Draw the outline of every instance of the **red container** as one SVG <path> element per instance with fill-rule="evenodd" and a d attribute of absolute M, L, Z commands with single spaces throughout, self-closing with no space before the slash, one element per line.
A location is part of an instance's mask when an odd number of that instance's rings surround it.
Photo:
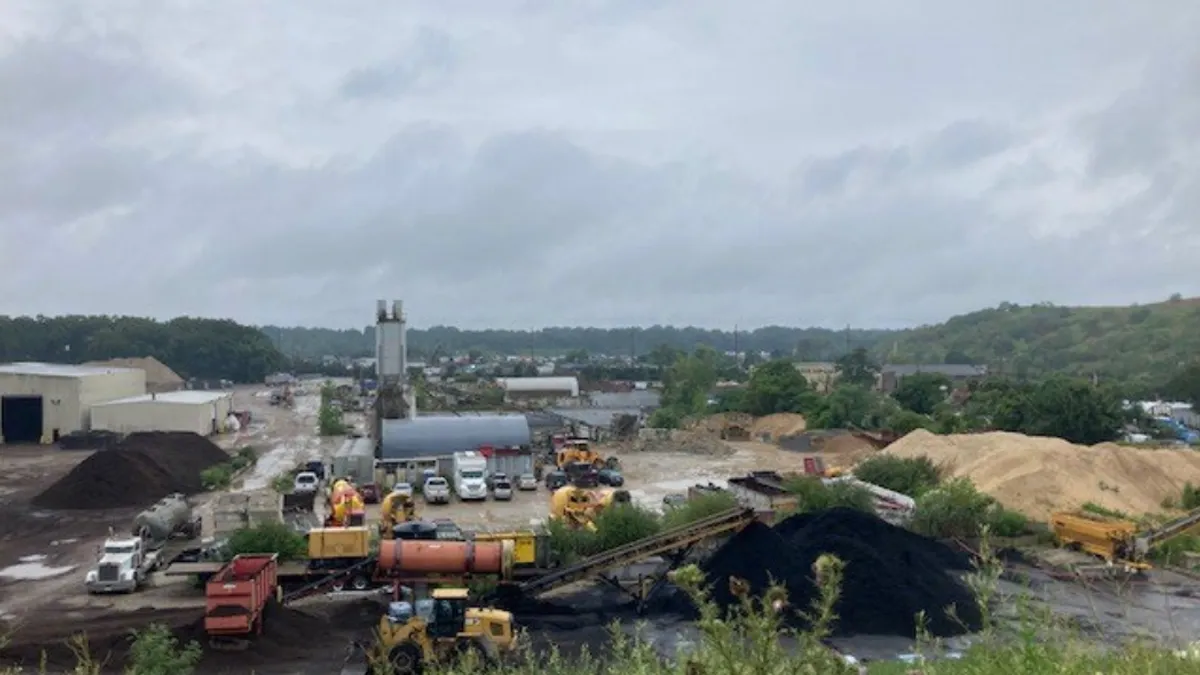
<path fill-rule="evenodd" d="M 262 615 L 267 602 L 276 594 L 278 566 L 277 554 L 244 554 L 237 556 L 218 571 L 206 584 L 206 599 L 205 630 L 208 635 L 245 635 L 262 632 Z"/>

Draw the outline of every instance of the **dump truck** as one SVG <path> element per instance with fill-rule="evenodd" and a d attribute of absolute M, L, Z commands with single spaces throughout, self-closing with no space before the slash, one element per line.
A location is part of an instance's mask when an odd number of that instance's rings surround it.
<path fill-rule="evenodd" d="M 439 666 L 448 667 L 470 654 L 478 667 L 494 666 L 517 649 L 517 636 L 513 629 L 512 613 L 502 610 L 468 606 L 469 592 L 464 588 L 443 588 L 433 590 L 429 598 L 390 603 L 387 613 L 380 618 L 374 641 L 356 644 L 358 656 L 356 669 L 350 665 L 341 672 L 369 673 L 371 664 L 387 663 L 387 672 L 397 675 L 415 675 Z"/>
<path fill-rule="evenodd" d="M 209 637 L 211 646 L 218 649 L 243 649 L 248 646 L 250 637 L 263 633 L 264 614 L 267 604 L 276 598 L 278 561 L 277 554 L 242 554 L 234 557 L 207 581 L 205 588 L 206 605 L 204 621 L 205 632 Z"/>

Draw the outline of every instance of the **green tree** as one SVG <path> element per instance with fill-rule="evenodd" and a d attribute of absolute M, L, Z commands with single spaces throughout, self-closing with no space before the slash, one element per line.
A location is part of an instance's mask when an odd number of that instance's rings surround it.
<path fill-rule="evenodd" d="M 814 408 L 818 398 L 790 359 L 771 360 L 755 368 L 751 373 L 745 395 L 745 412 L 758 416 L 782 412 L 805 412 Z"/>
<path fill-rule="evenodd" d="M 838 429 L 845 428 L 875 429 L 883 426 L 886 420 L 897 408 L 893 402 L 889 407 L 881 397 L 871 390 L 857 385 L 840 384 L 828 395 L 818 401 L 808 416 L 808 427 L 813 428 Z"/>
<path fill-rule="evenodd" d="M 1000 381 L 986 383 L 975 392 L 968 407 L 969 414 L 983 420 L 989 428 L 1035 435 L 1059 437 L 1078 444 L 1094 444 L 1118 438 L 1125 414 L 1119 398 L 1110 390 L 1095 386 L 1084 380 L 1056 376 L 1037 382 L 1022 382 Z"/>
<path fill-rule="evenodd" d="M 952 384 L 949 378 L 942 374 L 919 372 L 902 378 L 892 396 L 899 404 L 908 410 L 924 415 L 929 415 L 933 413 L 937 405 L 945 400 Z"/>
<path fill-rule="evenodd" d="M 1171 398 L 1192 404 L 1195 410 L 1200 410 L 1200 360 L 1187 365 L 1170 378 L 1162 388 L 1163 394 Z"/>
<path fill-rule="evenodd" d="M 867 349 L 860 347 L 840 357 L 836 362 L 836 367 L 839 377 L 839 381 L 847 384 L 868 387 L 874 386 L 881 367 L 871 358 Z"/>

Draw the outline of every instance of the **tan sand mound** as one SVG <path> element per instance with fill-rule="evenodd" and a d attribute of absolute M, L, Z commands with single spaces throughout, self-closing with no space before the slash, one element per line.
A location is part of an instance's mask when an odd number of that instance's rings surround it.
<path fill-rule="evenodd" d="M 1186 482 L 1200 485 L 1200 453 L 1186 450 L 1155 450 L 1131 448 L 1108 443 L 1089 447 L 1072 444 L 1059 438 L 1036 437 L 1004 432 L 939 436 L 924 430 L 917 430 L 888 446 L 884 452 L 904 457 L 927 456 L 946 471 L 946 476 L 970 478 L 980 490 L 1007 506 L 1036 519 L 1047 519 L 1053 511 L 1077 508 L 1087 502 L 1134 515 L 1161 512 L 1163 499 L 1178 496 Z"/>
<path fill-rule="evenodd" d="M 807 429 L 806 420 L 803 415 L 792 413 L 776 413 L 756 419 L 750 430 L 756 439 L 765 435 L 773 440 L 802 433 Z"/>

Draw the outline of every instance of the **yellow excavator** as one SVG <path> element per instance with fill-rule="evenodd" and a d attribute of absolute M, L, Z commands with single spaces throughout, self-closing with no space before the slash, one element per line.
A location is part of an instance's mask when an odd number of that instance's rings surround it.
<path fill-rule="evenodd" d="M 469 591 L 464 588 L 433 589 L 429 598 L 411 602 L 393 602 L 380 620 L 373 644 L 366 646 L 358 645 L 366 664 L 347 664 L 342 675 L 367 672 L 371 675 L 417 675 L 436 666 L 448 666 L 464 658 L 473 659 L 477 667 L 495 666 L 517 649 L 517 639 L 510 612 L 488 608 L 468 607 Z"/>
<path fill-rule="evenodd" d="M 392 539 L 394 534 L 394 526 L 401 522 L 411 522 L 417 519 L 415 500 L 409 494 L 393 491 L 384 497 L 381 503 L 381 512 L 379 526 L 379 532 L 382 539 Z"/>
<path fill-rule="evenodd" d="M 1196 509 L 1157 527 L 1145 528 L 1132 521 L 1082 512 L 1059 512 L 1051 515 L 1051 528 L 1058 542 L 1066 547 L 1078 549 L 1100 558 L 1113 565 L 1121 566 L 1131 571 L 1141 571 L 1151 568 L 1148 558 L 1153 548 L 1200 525 L 1200 509 Z"/>

